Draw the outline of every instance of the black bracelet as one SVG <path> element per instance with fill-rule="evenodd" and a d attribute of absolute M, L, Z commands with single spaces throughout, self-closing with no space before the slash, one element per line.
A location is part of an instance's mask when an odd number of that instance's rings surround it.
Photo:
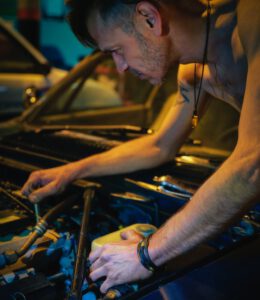
<path fill-rule="evenodd" d="M 152 235 L 149 235 L 141 240 L 138 244 L 137 248 L 137 252 L 139 260 L 144 267 L 148 270 L 152 272 L 156 271 L 159 269 L 152 261 L 149 255 L 148 251 L 149 241 Z"/>

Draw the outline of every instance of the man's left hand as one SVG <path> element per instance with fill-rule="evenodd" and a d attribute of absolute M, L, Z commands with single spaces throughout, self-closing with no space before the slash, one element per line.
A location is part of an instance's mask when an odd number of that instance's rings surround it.
<path fill-rule="evenodd" d="M 102 277 L 106 277 L 105 281 L 102 284 L 100 290 L 102 293 L 106 293 L 110 287 L 124 283 L 136 281 L 145 279 L 151 276 L 152 272 L 143 267 L 139 260 L 137 253 L 137 246 L 138 242 L 142 239 L 142 236 L 132 230 L 124 232 L 121 235 L 124 240 L 116 243 L 107 244 L 100 248 L 90 253 L 89 260 L 91 264 L 91 269 L 90 278 L 94 281 Z"/>

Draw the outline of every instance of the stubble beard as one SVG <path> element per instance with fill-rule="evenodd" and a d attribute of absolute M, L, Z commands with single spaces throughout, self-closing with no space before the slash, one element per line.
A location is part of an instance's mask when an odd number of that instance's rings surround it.
<path fill-rule="evenodd" d="M 140 33 L 136 32 L 136 39 L 140 48 L 143 64 L 148 74 L 154 74 L 152 73 L 158 74 L 158 70 L 162 75 L 159 77 L 155 77 L 149 76 L 151 77 L 147 78 L 152 84 L 160 84 L 163 82 L 167 72 L 169 68 L 167 62 L 167 57 L 165 51 L 162 46 L 156 44 L 144 38 Z"/>

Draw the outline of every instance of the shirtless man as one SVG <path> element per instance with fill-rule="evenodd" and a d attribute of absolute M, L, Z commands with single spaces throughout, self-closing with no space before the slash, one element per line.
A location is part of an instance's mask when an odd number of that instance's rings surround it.
<path fill-rule="evenodd" d="M 108 151 L 58 168 L 43 170 L 32 173 L 22 190 L 32 201 L 36 202 L 47 196 L 62 190 L 70 182 L 78 178 L 106 175 L 127 172 L 154 167 L 166 161 L 176 153 L 191 129 L 191 122 L 194 112 L 194 77 L 199 83 L 202 72 L 202 65 L 205 49 L 208 0 L 157 0 L 131 1 L 125 4 L 120 1 L 70 1 L 78 3 L 79 7 L 75 9 L 70 21 L 74 31 L 83 42 L 96 45 L 100 49 L 111 53 L 120 73 L 130 69 L 142 79 L 146 79 L 155 84 L 161 82 L 166 74 L 169 66 L 178 62 L 180 65 L 178 77 L 179 88 L 176 102 L 169 112 L 161 129 L 153 135 L 134 140 Z M 207 59 L 204 72 L 204 78 L 198 105 L 199 114 L 208 93 L 229 103 L 241 111 L 238 142 L 232 154 L 218 170 L 200 188 L 189 203 L 153 235 L 148 248 L 150 258 L 155 265 L 159 266 L 185 252 L 221 230 L 236 218 L 240 216 L 257 201 L 260 194 L 260 86 L 259 82 L 260 58 L 260 2 L 256 0 L 210 0 L 210 28 L 208 36 Z M 151 273 L 141 264 L 137 255 L 137 244 L 141 237 L 131 231 L 125 236 L 129 238 L 117 244 L 108 244 L 92 253 L 89 258 L 92 264 L 91 278 L 94 280 L 106 276 L 100 290 L 105 293 L 111 286 L 150 277 Z M 108 3 L 106 9 L 99 9 L 104 2 Z M 196 76 L 194 76 L 194 67 L 196 63 Z"/>

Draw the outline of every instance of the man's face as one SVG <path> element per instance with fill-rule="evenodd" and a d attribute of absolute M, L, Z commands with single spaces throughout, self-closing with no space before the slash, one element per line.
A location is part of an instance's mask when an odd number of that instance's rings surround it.
<path fill-rule="evenodd" d="M 145 37 L 136 31 L 130 34 L 123 31 L 121 28 L 113 26 L 105 26 L 102 21 L 97 19 L 89 28 L 90 33 L 97 43 L 99 48 L 103 51 L 110 52 L 113 58 L 119 72 L 129 71 L 143 80 L 147 80 L 154 84 L 160 84 L 168 71 L 168 66 L 167 55 L 165 47 L 154 38 L 150 36 Z"/>

